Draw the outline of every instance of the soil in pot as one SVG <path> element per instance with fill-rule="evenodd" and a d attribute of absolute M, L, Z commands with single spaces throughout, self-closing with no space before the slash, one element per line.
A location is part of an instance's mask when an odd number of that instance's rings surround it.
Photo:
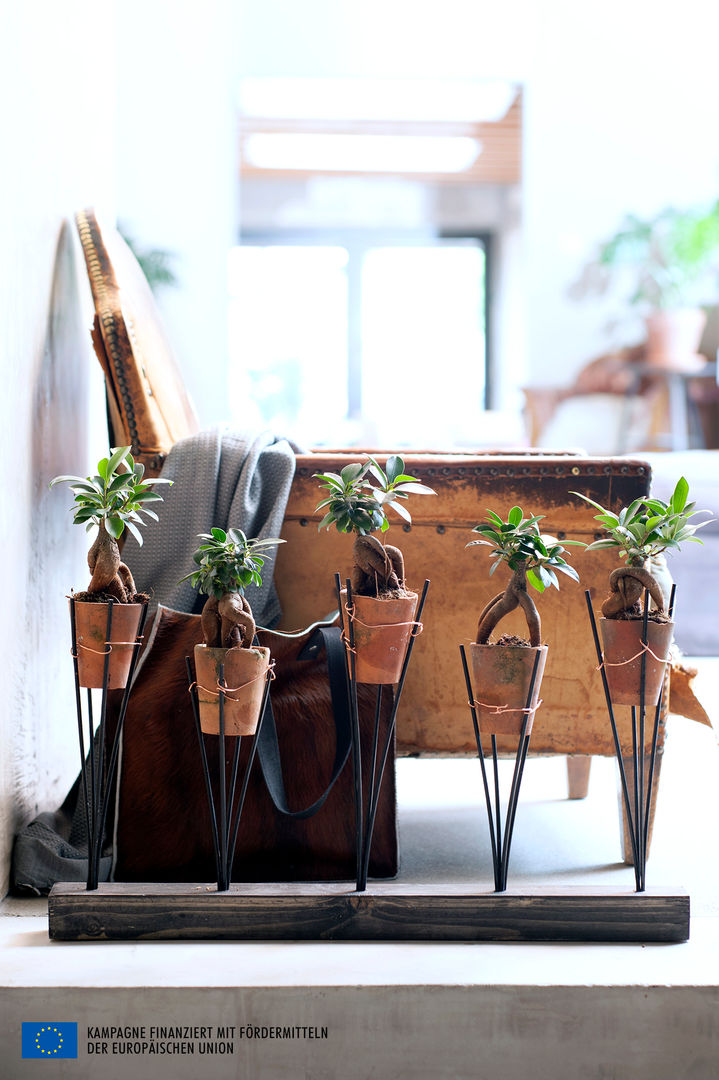
<path fill-rule="evenodd" d="M 599 622 L 602 639 L 605 670 L 612 704 L 641 705 L 641 670 L 643 647 L 642 638 L 643 622 L 642 618 L 609 619 L 602 617 Z M 644 705 L 652 707 L 656 705 L 663 682 L 665 670 L 673 635 L 674 623 L 665 619 L 658 621 L 650 616 L 647 626 L 647 640 Z"/>
<path fill-rule="evenodd" d="M 224 664 L 224 684 L 229 688 L 226 693 L 223 707 L 225 734 L 233 736 L 253 735 L 257 728 L 270 658 L 270 649 L 262 647 L 223 649 L 197 644 L 194 651 L 201 728 L 204 733 L 219 735 L 219 692 L 217 687 L 220 673 L 220 665 Z"/>
<path fill-rule="evenodd" d="M 394 595 L 378 598 L 354 594 L 352 598 L 354 607 L 353 624 L 355 655 L 356 682 L 376 685 L 393 684 L 398 682 L 409 642 L 415 627 L 414 618 L 419 597 L 413 592 L 396 590 Z M 349 640 L 348 618 L 346 609 L 347 597 L 346 590 L 342 590 L 341 597 L 342 622 L 345 641 Z"/>
<path fill-rule="evenodd" d="M 526 644 L 478 644 L 474 642 L 469 645 L 473 685 L 480 731 L 486 734 L 520 735 L 522 729 L 535 659 L 539 653 L 536 676 L 531 700 L 526 733 L 531 733 L 548 651 L 547 645 L 532 647 Z"/>
<path fill-rule="evenodd" d="M 78 669 L 80 686 L 87 688 L 102 688 L 106 653 L 108 648 L 107 633 L 108 603 L 83 600 L 74 597 Z M 114 603 L 109 645 L 110 649 L 108 665 L 108 689 L 121 689 L 126 686 L 143 605 L 139 603 L 126 604 Z"/>

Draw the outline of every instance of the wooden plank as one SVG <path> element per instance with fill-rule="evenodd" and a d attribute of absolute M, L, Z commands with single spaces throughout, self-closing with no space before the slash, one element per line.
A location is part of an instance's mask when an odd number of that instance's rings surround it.
<path fill-rule="evenodd" d="M 689 895 L 680 891 L 648 890 L 644 893 L 574 887 L 533 891 L 509 890 L 503 894 L 479 892 L 470 885 L 403 885 L 373 882 L 365 893 L 358 894 L 351 883 L 312 883 L 304 885 L 234 884 L 229 892 L 218 893 L 214 884 L 146 884 L 106 883 L 89 893 L 80 882 L 55 884 L 49 897 L 49 934 L 53 940 L 171 940 L 456 941 L 540 941 L 685 942 L 689 937 Z"/>

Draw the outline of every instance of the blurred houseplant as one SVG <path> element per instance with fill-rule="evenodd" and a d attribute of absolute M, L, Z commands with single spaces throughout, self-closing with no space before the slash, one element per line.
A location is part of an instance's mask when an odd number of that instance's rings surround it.
<path fill-rule="evenodd" d="M 715 304 L 719 299 L 719 199 L 711 207 L 680 210 L 672 207 L 666 208 L 652 218 L 642 219 L 632 214 L 628 215 L 616 233 L 600 245 L 596 258 L 587 264 L 571 291 L 573 298 L 582 298 L 591 293 L 604 293 L 611 287 L 621 289 L 629 287 L 628 303 L 644 309 L 647 329 L 647 362 L 674 370 L 692 370 L 701 365 L 696 355 L 707 318 L 701 306 Z"/>

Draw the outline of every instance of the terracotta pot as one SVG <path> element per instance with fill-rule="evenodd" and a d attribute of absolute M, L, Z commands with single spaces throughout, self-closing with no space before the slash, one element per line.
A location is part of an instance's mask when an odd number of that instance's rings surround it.
<path fill-rule="evenodd" d="M 539 658 L 530 708 L 537 705 L 548 649 L 546 645 L 536 647 L 470 643 L 473 689 L 476 703 L 480 732 L 488 734 L 520 735 L 522 729 L 532 673 L 537 653 Z M 532 729 L 535 712 L 530 712 L 526 731 L 527 735 Z M 496 710 L 497 708 L 511 710 L 505 712 Z"/>
<path fill-rule="evenodd" d="M 109 604 L 74 600 L 79 681 L 82 688 L 102 688 L 105 658 L 108 610 Z M 143 604 L 113 604 L 108 671 L 108 689 L 121 689 L 126 686 Z"/>
<path fill-rule="evenodd" d="M 707 318 L 706 314 L 700 307 L 674 310 L 660 310 L 653 312 L 646 317 L 647 341 L 647 362 L 667 370 L 686 372 L 694 371 L 702 367 L 705 362 L 697 353 Z"/>
<path fill-rule="evenodd" d="M 613 619 L 599 618 L 608 686 L 613 704 L 640 705 L 640 688 L 642 652 L 642 619 Z M 644 705 L 656 706 L 663 680 L 674 628 L 673 622 L 659 623 L 650 620 L 647 625 L 647 640 L 649 650 L 646 654 L 645 685 Z"/>
<path fill-rule="evenodd" d="M 409 642 L 414 626 L 414 619 L 418 598 L 416 593 L 410 593 L 407 597 L 380 599 L 353 594 L 354 614 L 355 671 L 357 682 L 371 684 L 393 684 L 398 682 Z M 341 590 L 343 630 L 347 641 L 349 632 L 346 609 L 346 590 Z"/>
<path fill-rule="evenodd" d="M 269 648 L 214 648 L 199 644 L 194 647 L 194 653 L 201 728 L 207 734 L 219 735 L 219 692 L 217 688 L 220 672 L 220 665 L 224 664 L 224 683 L 229 689 L 226 693 L 223 707 L 225 734 L 233 736 L 253 735 L 257 729 L 270 656 Z"/>

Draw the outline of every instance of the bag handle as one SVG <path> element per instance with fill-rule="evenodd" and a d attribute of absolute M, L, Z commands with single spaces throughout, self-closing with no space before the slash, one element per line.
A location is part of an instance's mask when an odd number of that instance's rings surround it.
<path fill-rule="evenodd" d="M 298 660 L 311 659 L 324 647 L 328 665 L 331 701 L 336 734 L 336 746 L 331 778 L 327 787 L 317 800 L 305 809 L 293 811 L 289 808 L 284 783 L 275 721 L 270 698 L 268 694 L 265 716 L 258 739 L 257 750 L 261 768 L 267 789 L 277 810 L 286 816 L 297 819 L 309 818 L 320 810 L 341 773 L 350 755 L 352 741 L 349 708 L 347 693 L 344 648 L 339 627 L 318 625 L 298 656 Z"/>

